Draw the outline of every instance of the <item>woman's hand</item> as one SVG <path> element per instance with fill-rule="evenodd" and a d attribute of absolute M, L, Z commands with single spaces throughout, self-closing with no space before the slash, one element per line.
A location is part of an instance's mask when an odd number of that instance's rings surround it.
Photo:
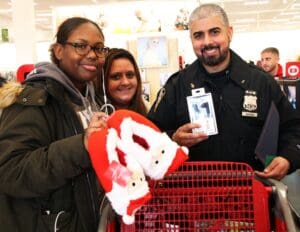
<path fill-rule="evenodd" d="M 87 151 L 88 149 L 88 140 L 91 134 L 96 131 L 100 131 L 101 129 L 106 127 L 107 126 L 106 122 L 108 117 L 108 115 L 103 112 L 95 112 L 89 124 L 87 129 L 85 130 L 84 139 L 84 145 Z"/>

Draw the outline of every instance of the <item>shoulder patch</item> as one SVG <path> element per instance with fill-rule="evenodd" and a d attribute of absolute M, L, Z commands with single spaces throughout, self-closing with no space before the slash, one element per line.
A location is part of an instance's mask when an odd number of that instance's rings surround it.
<path fill-rule="evenodd" d="M 156 112 L 158 106 L 165 95 L 166 94 L 166 90 L 163 86 L 163 88 L 161 88 L 159 92 L 156 100 L 155 103 L 153 111 Z"/>

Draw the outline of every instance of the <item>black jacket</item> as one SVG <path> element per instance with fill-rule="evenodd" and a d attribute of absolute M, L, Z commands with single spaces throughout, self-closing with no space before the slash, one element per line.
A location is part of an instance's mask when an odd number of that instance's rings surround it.
<path fill-rule="evenodd" d="M 14 104 L 3 110 L 0 123 L 0 231 L 11 232 L 24 231 L 33 232 L 54 231 L 54 222 L 60 212 L 57 223 L 58 231 L 72 231 L 89 232 L 96 231 L 98 223 L 99 193 L 96 187 L 95 177 L 88 154 L 83 145 L 83 129 L 80 121 L 72 106 L 69 98 L 63 86 L 55 80 L 49 79 L 41 79 L 41 81 L 29 82 L 19 96 Z"/>
<path fill-rule="evenodd" d="M 272 101 L 276 104 L 278 110 L 280 115 L 280 132 L 278 146 L 278 155 L 285 157 L 290 161 L 291 167 L 290 171 L 300 167 L 300 152 L 299 148 L 300 140 L 300 115 L 292 107 L 276 82 L 272 77 L 252 65 L 248 64 L 241 59 L 238 55 L 231 51 L 231 61 L 229 67 L 222 72 L 215 74 L 208 74 L 200 64 L 198 60 L 183 70 L 174 74 L 160 91 L 149 113 L 148 117 L 171 136 L 177 128 L 186 123 L 190 122 L 186 97 L 192 95 L 191 90 L 204 87 L 206 92 L 211 92 L 212 94 L 218 129 L 218 134 L 210 136 L 209 139 L 199 143 L 190 148 L 189 160 L 228 161 L 246 162 L 250 164 L 254 169 L 261 170 L 263 167 L 256 157 L 254 151 Z M 258 108 L 252 111 L 258 115 L 253 117 L 242 116 L 242 112 L 246 110 L 244 105 L 246 92 L 250 92 L 255 93 L 256 99 L 254 105 Z"/>

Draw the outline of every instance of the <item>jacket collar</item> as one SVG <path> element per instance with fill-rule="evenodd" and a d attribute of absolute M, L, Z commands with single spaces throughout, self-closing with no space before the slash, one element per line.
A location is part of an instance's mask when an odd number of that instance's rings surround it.
<path fill-rule="evenodd" d="M 231 49 L 231 54 L 230 67 L 229 72 L 230 70 L 230 77 L 232 81 L 233 81 L 242 88 L 246 90 L 247 89 L 248 89 L 249 84 L 249 80 L 244 77 L 248 75 L 248 73 L 242 73 L 249 71 L 249 67 L 247 63 L 239 56 L 233 51 Z"/>
<path fill-rule="evenodd" d="M 23 105 L 32 106 L 40 106 L 44 105 L 47 99 L 48 95 L 47 91 L 43 88 L 37 88 L 31 85 L 26 85 L 26 86 L 16 100 L 16 102 Z"/>
<path fill-rule="evenodd" d="M 249 70 L 248 64 L 239 56 L 232 50 L 230 48 L 230 53 L 231 57 L 229 66 L 223 71 L 228 73 L 230 79 L 243 89 L 247 89 L 248 83 L 247 79 L 243 78 L 245 76 L 241 70 Z M 198 59 L 192 63 L 186 70 L 186 78 L 189 79 L 188 83 L 198 83 L 202 84 L 206 82 L 206 79 L 208 79 L 204 77 L 209 75 L 201 63 L 200 64 Z"/>
<path fill-rule="evenodd" d="M 53 80 L 49 79 L 42 79 L 39 81 L 31 82 L 27 82 L 24 89 L 23 90 L 16 100 L 19 104 L 28 105 L 42 106 L 45 105 L 49 95 L 53 96 L 59 102 L 63 103 L 64 96 L 63 95 L 64 91 L 63 90 L 63 86 L 61 85 L 57 82 Z"/>

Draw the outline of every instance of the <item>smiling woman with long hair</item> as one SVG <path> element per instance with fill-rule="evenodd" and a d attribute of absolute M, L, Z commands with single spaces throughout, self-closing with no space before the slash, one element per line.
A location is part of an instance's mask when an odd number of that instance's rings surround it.
<path fill-rule="evenodd" d="M 103 68 L 104 70 L 104 84 L 105 92 L 103 89 L 103 82 L 102 77 L 98 84 L 98 88 L 100 95 L 106 94 L 109 102 L 117 109 L 127 109 L 132 110 L 146 116 L 147 112 L 147 107 L 143 98 L 142 91 L 142 82 L 140 72 L 137 64 L 132 54 L 128 51 L 124 49 L 120 48 L 112 48 L 107 54 Z"/>

